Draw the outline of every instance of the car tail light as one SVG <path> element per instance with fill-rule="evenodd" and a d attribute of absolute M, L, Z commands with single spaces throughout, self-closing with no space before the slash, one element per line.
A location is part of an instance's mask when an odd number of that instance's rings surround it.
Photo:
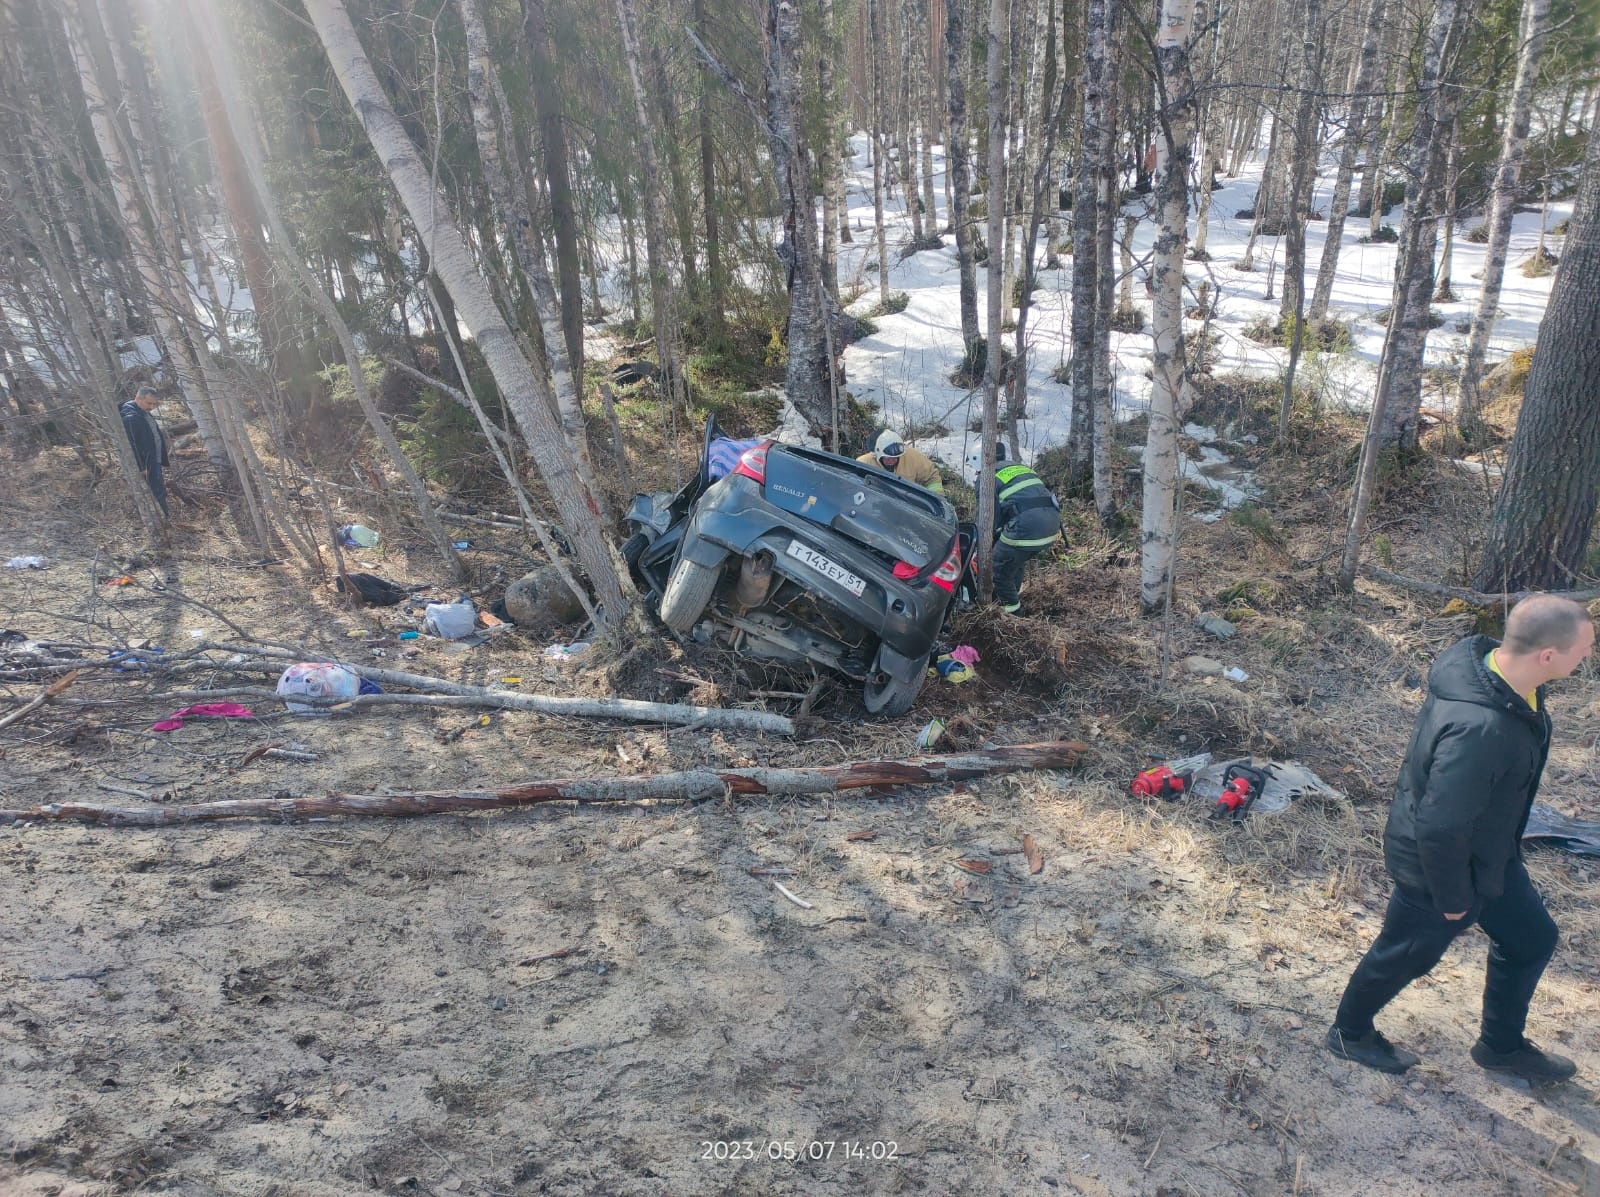
<path fill-rule="evenodd" d="M 931 576 L 933 583 L 947 592 L 953 593 L 961 575 L 962 567 L 960 547 L 960 537 L 957 537 L 946 559 Z"/>
<path fill-rule="evenodd" d="M 892 571 L 895 578 L 901 580 L 908 580 L 916 578 L 920 572 L 919 566 L 904 561 L 895 563 Z"/>
<path fill-rule="evenodd" d="M 745 476 L 764 486 L 767 454 L 774 441 L 766 440 L 743 453 L 732 473 Z"/>

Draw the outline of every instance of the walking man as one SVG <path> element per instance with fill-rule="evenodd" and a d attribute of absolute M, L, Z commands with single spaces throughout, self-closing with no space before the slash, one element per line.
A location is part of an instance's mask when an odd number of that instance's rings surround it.
<path fill-rule="evenodd" d="M 1007 446 L 1003 441 L 995 445 L 997 468 L 992 482 L 996 487 L 995 514 L 994 587 L 996 600 L 1009 615 L 1021 613 L 1020 591 L 1028 561 L 1061 537 L 1059 503 L 1032 468 L 1019 464 L 1007 464 Z"/>
<path fill-rule="evenodd" d="M 1433 969 L 1451 942 L 1476 922 L 1490 939 L 1480 1038 L 1470 1051 L 1474 1061 L 1488 1070 L 1513 1074 L 1539 1086 L 1566 1080 L 1577 1071 L 1573 1062 L 1540 1049 L 1523 1036 L 1530 1000 L 1558 942 L 1558 930 L 1522 863 L 1520 842 L 1547 758 L 1552 726 L 1545 708 L 1545 683 L 1569 676 L 1590 654 L 1596 632 L 1584 606 L 1549 595 L 1533 595 L 1511 609 L 1503 642 L 1472 635 L 1441 653 L 1430 674 L 1428 693 L 1400 771 L 1384 837 L 1386 865 L 1395 883 L 1381 930 L 1348 983 L 1326 1043 L 1336 1056 L 1385 1072 L 1400 1074 L 1419 1062 L 1417 1055 L 1393 1045 L 1374 1027 L 1374 1018 L 1404 987 Z"/>
<path fill-rule="evenodd" d="M 147 483 L 164 516 L 169 515 L 164 475 L 164 470 L 169 463 L 166 437 L 153 413 L 161 400 L 154 388 L 142 384 L 133 398 L 124 402 L 119 409 L 124 428 L 132 447 L 137 467 Z"/>

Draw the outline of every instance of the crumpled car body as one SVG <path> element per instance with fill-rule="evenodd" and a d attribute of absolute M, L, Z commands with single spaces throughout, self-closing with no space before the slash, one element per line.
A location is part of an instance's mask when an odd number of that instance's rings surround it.
<path fill-rule="evenodd" d="M 710 464 L 718 437 L 714 422 L 709 424 L 698 476 L 679 492 L 637 496 L 627 518 L 632 534 L 623 551 L 635 578 L 668 628 L 760 657 L 818 665 L 863 683 L 863 702 L 873 715 L 898 716 L 910 708 L 922 684 L 933 650 L 970 565 L 973 537 L 945 498 L 883 471 L 824 451 L 769 440 L 753 443 L 725 475 L 713 479 Z"/>

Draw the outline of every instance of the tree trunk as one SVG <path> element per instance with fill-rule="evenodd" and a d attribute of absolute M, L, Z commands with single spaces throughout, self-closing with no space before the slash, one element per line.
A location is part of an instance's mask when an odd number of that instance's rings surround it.
<path fill-rule="evenodd" d="M 603 607 L 608 626 L 617 626 L 624 616 L 626 605 L 622 584 L 599 525 L 601 507 L 596 496 L 584 486 L 529 361 L 520 352 L 513 333 L 494 304 L 446 198 L 435 191 L 414 146 L 396 118 L 339 0 L 307 0 L 305 7 L 327 51 L 329 60 L 423 241 L 433 249 L 433 267 L 453 297 L 503 395 L 515 415 L 555 505 L 560 522 Z"/>
<path fill-rule="evenodd" d="M 1449 140 L 1443 200 L 1443 245 L 1438 259 L 1436 284 L 1431 298 L 1433 302 L 1447 303 L 1455 301 L 1452 283 L 1454 231 L 1457 220 L 1457 202 L 1461 155 L 1460 122 L 1458 117 L 1452 123 Z"/>
<path fill-rule="evenodd" d="M 1002 369 L 1002 346 L 1004 255 L 1004 203 L 1006 195 L 1006 112 L 1005 67 L 1008 0 L 990 0 L 986 45 L 987 133 L 988 158 L 986 188 L 989 253 L 986 264 L 986 320 L 987 342 L 982 414 L 982 463 L 979 469 L 977 530 L 981 597 L 987 600 L 993 593 L 993 552 L 996 499 L 995 475 L 998 399 Z"/>
<path fill-rule="evenodd" d="M 660 117 L 661 145 L 664 151 L 671 188 L 671 199 L 683 270 L 683 289 L 692 304 L 698 304 L 701 299 L 697 256 L 694 241 L 694 226 L 691 197 L 684 175 L 678 128 L 678 110 L 658 38 L 649 40 L 649 55 Z"/>
<path fill-rule="evenodd" d="M 1448 133 L 1460 104 L 1460 91 L 1455 78 L 1464 27 L 1470 20 L 1476 0 L 1438 0 L 1424 53 L 1417 113 L 1408 146 L 1406 218 L 1397 264 L 1393 303 L 1399 318 L 1388 362 L 1388 400 L 1379 434 L 1379 449 L 1396 448 L 1408 453 L 1416 449 L 1423 374 L 1423 359 L 1430 324 L 1440 199 L 1445 171 Z"/>
<path fill-rule="evenodd" d="M 645 177 L 645 201 L 640 205 L 645 225 L 646 260 L 662 393 L 673 411 L 687 414 L 687 398 L 679 355 L 679 328 L 673 302 L 671 281 L 665 258 L 669 247 L 658 204 L 663 193 L 659 161 L 656 151 L 657 138 L 647 101 L 634 16 L 634 0 L 614 0 L 639 133 L 638 150 Z"/>
<path fill-rule="evenodd" d="M 168 264 L 161 259 L 158 242 L 147 223 L 135 164 L 115 123 L 116 102 L 103 86 L 89 39 L 103 36 L 92 0 L 80 0 L 80 7 L 69 14 L 67 25 L 95 139 L 104 161 L 111 190 L 121 216 L 121 227 L 128 239 L 141 285 L 148 296 L 156 329 L 173 362 L 180 391 L 214 465 L 226 475 L 233 469 L 213 409 L 200 381 L 198 366 L 189 359 L 187 337 L 177 315 L 182 309 L 169 289 Z"/>
<path fill-rule="evenodd" d="M 1117 86 L 1109 57 L 1115 0 L 1087 0 L 1082 80 L 1082 122 L 1075 177 L 1072 228 L 1071 388 L 1072 408 L 1069 447 L 1068 491 L 1080 494 L 1092 481 L 1096 435 L 1093 400 L 1099 281 L 1098 218 L 1101 206 L 1112 201 L 1102 193 L 1103 166 L 1110 138 L 1107 117 L 1110 94 Z"/>
<path fill-rule="evenodd" d="M 887 169 L 884 159 L 886 146 L 882 53 L 872 53 L 868 63 L 871 78 L 871 107 L 872 113 L 870 134 L 873 174 L 874 229 L 877 251 L 879 306 L 887 306 L 889 296 L 888 263 L 885 217 L 885 189 Z M 883 37 L 880 20 L 878 0 L 867 0 L 867 17 L 871 40 L 876 45 L 881 45 Z"/>
<path fill-rule="evenodd" d="M 1466 432 L 1474 430 L 1479 418 L 1479 387 L 1502 288 L 1519 178 L 1531 123 L 1532 98 L 1549 22 L 1550 0 L 1523 0 L 1520 30 L 1520 49 L 1511 105 L 1493 183 L 1487 224 L 1488 236 L 1480 296 L 1474 314 L 1461 377 L 1457 424 Z"/>
<path fill-rule="evenodd" d="M 0 823 L 79 822 L 109 826 L 170 826 L 258 818 L 279 822 L 357 816 L 399 817 L 522 808 L 546 802 L 625 803 L 704 800 L 738 794 L 801 796 L 831 794 L 849 790 L 949 784 L 1023 770 L 1072 768 L 1089 747 L 1074 742 L 1005 745 L 964 754 L 850 762 L 810 768 L 703 769 L 645 777 L 581 778 L 529 782 L 485 790 L 389 793 L 381 795 L 334 793 L 320 797 L 225 800 L 160 808 L 119 808 L 89 803 L 61 803 L 0 812 Z"/>
<path fill-rule="evenodd" d="M 564 332 L 569 365 L 576 379 L 583 378 L 583 301 L 578 249 L 578 224 L 571 186 L 561 89 L 551 53 L 545 0 L 522 0 L 523 34 L 529 55 L 531 88 L 539 131 L 551 220 L 556 244 L 557 279 L 561 298 L 561 325 Z"/>
<path fill-rule="evenodd" d="M 839 226 L 842 189 L 839 185 L 844 165 L 839 153 L 839 123 L 837 114 L 840 109 L 835 76 L 835 61 L 837 34 L 833 0 L 819 0 L 821 42 L 818 52 L 818 77 L 823 115 L 823 140 L 815 157 L 822 175 L 823 212 L 821 252 L 821 267 L 824 284 L 836 299 L 839 293 L 838 264 Z M 698 7 L 705 0 L 695 0 Z"/>
<path fill-rule="evenodd" d="M 708 339 L 714 346 L 726 338 L 726 285 L 719 224 L 715 145 L 711 104 L 712 75 L 709 67 L 702 62 L 699 66 L 698 127 L 703 211 L 705 220 L 706 290 L 704 309 Z M 693 0 L 693 18 L 702 41 L 707 35 L 705 8 L 706 0 Z"/>
<path fill-rule="evenodd" d="M 975 348 L 980 339 L 977 309 L 975 259 L 970 222 L 970 188 L 966 110 L 965 61 L 968 50 L 963 12 L 970 0 L 943 0 L 945 5 L 950 134 L 946 152 L 946 169 L 951 182 L 950 221 L 956 241 L 959 279 L 959 303 L 964 362 L 972 362 Z"/>
<path fill-rule="evenodd" d="M 1479 589 L 1566 588 L 1584 567 L 1600 488 L 1600 403 L 1596 402 L 1596 379 L 1600 377 L 1600 136 L 1591 136 L 1567 238 L 1525 386 L 1522 410 L 1507 456 L 1505 477 L 1495 503 L 1488 542 L 1474 584 Z"/>
<path fill-rule="evenodd" d="M 1370 104 L 1370 92 L 1376 80 L 1379 41 L 1384 15 L 1384 0 L 1368 0 L 1366 19 L 1334 188 L 1327 215 L 1326 238 L 1307 318 L 1314 323 L 1326 319 L 1341 250 L 1342 235 L 1348 211 L 1351 186 L 1358 155 L 1367 133 L 1367 115 Z M 1369 159 L 1366 170 L 1371 175 L 1373 166 Z"/>
<path fill-rule="evenodd" d="M 1288 200 L 1283 215 L 1286 236 L 1284 278 L 1280 307 L 1280 323 L 1289 328 L 1289 321 L 1298 321 L 1304 312 L 1306 256 L 1306 235 L 1315 181 L 1319 147 L 1315 134 L 1317 104 L 1321 87 L 1319 46 L 1327 31 L 1323 28 L 1321 0 L 1302 0 L 1303 14 L 1298 96 L 1293 129 L 1292 155 L 1288 164 Z"/>
<path fill-rule="evenodd" d="M 527 194 L 527 188 L 513 188 L 498 146 L 504 132 L 489 102 L 491 93 L 499 100 L 503 119 L 510 119 L 494 63 L 490 57 L 488 34 L 475 0 L 458 0 L 467 37 L 469 94 L 479 155 L 492 203 L 530 289 L 548 369 L 550 395 L 582 485 L 603 505 L 598 517 L 602 526 L 610 521 L 595 474 L 579 390 L 580 378 L 569 355 L 570 340 L 541 249 L 535 238 L 532 214 L 518 196 Z M 454 338 L 456 331 L 451 320 L 445 336 Z M 535 382 L 542 382 L 545 376 L 535 371 Z"/>
<path fill-rule="evenodd" d="M 1159 610 L 1167 597 L 1175 567 L 1177 528 L 1176 500 L 1179 484 L 1177 433 L 1188 405 L 1182 336 L 1184 268 L 1187 221 L 1187 183 L 1190 163 L 1194 99 L 1187 42 L 1190 35 L 1195 0 L 1163 0 L 1156 45 L 1158 80 L 1162 95 L 1159 183 L 1156 194 L 1160 212 L 1158 234 L 1153 250 L 1152 336 L 1153 340 L 1150 422 L 1145 455 L 1141 547 L 1141 607 L 1148 614 Z"/>
<path fill-rule="evenodd" d="M 456 581 L 466 577 L 462 564 L 440 522 L 425 485 L 410 464 L 370 395 L 354 338 L 335 305 L 300 258 L 280 220 L 272 193 L 266 187 L 260 152 L 252 125 L 246 118 L 233 81 L 237 79 L 226 44 L 215 27 L 213 11 L 200 0 L 189 0 L 186 17 L 198 34 L 197 47 L 218 82 L 221 117 L 227 122 L 255 203 L 269 232 L 270 244 L 284 268 L 317 307 L 340 341 L 356 399 L 373 433 L 411 493 L 424 527 Z"/>
<path fill-rule="evenodd" d="M 800 105 L 800 17 L 794 0 L 768 0 L 767 29 L 767 126 L 785 226 L 790 306 L 786 387 L 791 402 L 816 430 L 832 429 L 835 436 L 833 394 L 836 366 L 828 351 L 829 336 L 824 323 L 831 317 L 821 276 L 816 227 L 816 207 L 809 172 Z"/>

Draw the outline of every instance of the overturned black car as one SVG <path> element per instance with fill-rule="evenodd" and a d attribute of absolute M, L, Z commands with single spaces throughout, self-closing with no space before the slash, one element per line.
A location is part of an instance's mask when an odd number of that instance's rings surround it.
<path fill-rule="evenodd" d="M 954 509 L 943 497 L 874 467 L 823 451 L 766 440 L 750 444 L 733 460 L 740 443 L 723 439 L 709 422 L 697 476 L 680 492 L 637 496 L 626 518 L 632 533 L 623 556 L 663 622 L 675 631 L 718 640 L 752 655 L 821 665 L 862 682 L 865 707 L 873 715 L 898 716 L 909 710 L 922 684 L 934 646 L 971 563 L 973 530 L 958 523 Z"/>

